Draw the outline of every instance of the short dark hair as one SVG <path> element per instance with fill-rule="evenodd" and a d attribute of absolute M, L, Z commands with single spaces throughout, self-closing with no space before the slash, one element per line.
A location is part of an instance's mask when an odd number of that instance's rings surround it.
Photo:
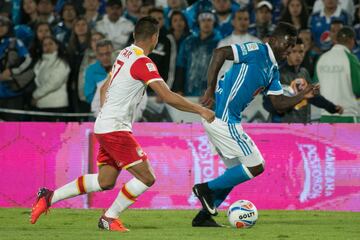
<path fill-rule="evenodd" d="M 295 45 L 300 45 L 304 44 L 304 43 L 301 38 L 297 38 Z"/>
<path fill-rule="evenodd" d="M 284 22 L 279 22 L 272 34 L 271 36 L 274 37 L 283 37 L 287 35 L 294 37 L 296 37 L 298 34 L 297 29 L 291 24 Z"/>
<path fill-rule="evenodd" d="M 159 13 L 164 14 L 163 9 L 158 7 L 154 7 L 149 10 L 149 15 L 150 15 L 155 12 Z"/>
<path fill-rule="evenodd" d="M 338 18 L 336 18 L 332 20 L 330 25 L 336 24 L 340 24 L 344 25 L 344 21 Z"/>
<path fill-rule="evenodd" d="M 112 41 L 108 39 L 102 39 L 96 42 L 96 49 L 100 48 L 101 47 L 109 46 L 113 47 Z"/>
<path fill-rule="evenodd" d="M 123 7 L 122 2 L 121 0 L 108 0 L 106 6 L 109 7 L 116 5 L 120 6 L 122 8 Z"/>
<path fill-rule="evenodd" d="M 346 44 L 349 40 L 354 39 L 355 39 L 355 35 L 356 36 L 354 31 L 351 27 L 347 26 L 345 26 L 339 30 L 336 36 L 336 39 L 338 43 L 342 44 Z"/>
<path fill-rule="evenodd" d="M 134 36 L 135 40 L 144 40 L 148 39 L 153 36 L 153 35 L 159 31 L 158 21 L 154 18 L 149 16 L 147 16 L 138 20 L 135 26 L 134 32 Z"/>

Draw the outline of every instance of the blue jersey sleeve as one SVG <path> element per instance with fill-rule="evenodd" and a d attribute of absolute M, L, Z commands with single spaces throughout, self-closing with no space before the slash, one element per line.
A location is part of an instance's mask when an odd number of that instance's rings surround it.
<path fill-rule="evenodd" d="M 274 74 L 274 75 L 267 89 L 266 94 L 267 95 L 279 95 L 283 94 L 283 90 L 280 81 L 280 76 L 279 71 L 275 71 Z"/>
<path fill-rule="evenodd" d="M 251 58 L 257 58 L 260 51 L 260 47 L 258 43 L 252 42 L 246 42 L 248 43 L 238 44 L 232 44 L 231 46 L 233 51 L 234 59 L 234 63 L 249 63 L 251 60 Z"/>

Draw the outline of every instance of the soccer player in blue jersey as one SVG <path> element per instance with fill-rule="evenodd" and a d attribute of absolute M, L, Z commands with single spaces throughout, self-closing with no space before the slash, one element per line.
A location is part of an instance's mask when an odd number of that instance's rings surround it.
<path fill-rule="evenodd" d="M 291 49 L 296 44 L 297 32 L 294 26 L 286 23 L 279 23 L 270 38 L 268 43 L 260 43 L 250 42 L 242 44 L 235 44 L 216 49 L 213 55 L 208 72 L 208 87 L 202 101 L 206 106 L 211 107 L 215 101 L 215 120 L 211 123 L 202 122 L 211 142 L 227 168 L 223 174 L 213 180 L 195 185 L 193 191 L 200 201 L 203 208 L 192 221 L 192 226 L 220 227 L 211 216 L 217 215 L 217 208 L 225 199 L 234 187 L 259 175 L 264 171 L 264 159 L 256 146 L 249 136 L 245 133 L 241 125 L 241 113 L 257 94 L 262 93 L 268 95 L 275 109 L 280 112 L 291 108 L 305 98 L 311 98 L 318 90 L 318 86 L 310 85 L 293 97 L 284 96 L 280 82 L 278 65 L 277 61 L 285 60 Z M 217 80 L 218 73 L 225 60 L 233 60 L 233 65 L 218 82 Z"/>

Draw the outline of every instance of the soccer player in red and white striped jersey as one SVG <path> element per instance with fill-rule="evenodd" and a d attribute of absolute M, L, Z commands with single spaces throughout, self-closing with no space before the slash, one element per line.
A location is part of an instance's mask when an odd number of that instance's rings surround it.
<path fill-rule="evenodd" d="M 155 175 L 146 155 L 132 134 L 132 125 L 136 108 L 144 94 L 147 86 L 151 87 L 165 102 L 179 110 L 196 113 L 210 123 L 215 119 L 213 111 L 191 102 L 170 90 L 159 74 L 156 65 L 147 57 L 157 44 L 159 31 L 157 20 L 151 17 L 144 17 L 137 22 L 134 33 L 134 44 L 122 50 L 119 54 L 115 62 L 110 76 L 101 88 L 100 98 L 102 108 L 96 120 L 94 129 L 96 137 L 100 144 L 100 149 L 97 157 L 99 168 L 99 174 L 87 174 L 53 191 L 46 188 L 41 188 L 31 213 L 30 220 L 32 224 L 53 204 L 61 200 L 87 193 L 112 189 L 121 170 L 126 168 L 134 177 L 124 185 L 112 205 L 100 218 L 98 224 L 99 228 L 115 231 L 124 232 L 128 230 L 118 218 L 121 213 L 136 201 L 137 197 L 143 193 L 155 183 Z"/>

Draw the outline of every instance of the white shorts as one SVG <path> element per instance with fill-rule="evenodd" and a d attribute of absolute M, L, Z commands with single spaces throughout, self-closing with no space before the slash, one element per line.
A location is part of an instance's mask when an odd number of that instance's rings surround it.
<path fill-rule="evenodd" d="M 208 136 L 209 140 L 212 144 L 216 151 L 222 159 L 226 167 L 229 168 L 239 165 L 240 163 L 247 167 L 253 167 L 262 164 L 264 164 L 264 160 L 262 156 L 257 147 L 250 137 L 243 131 L 241 124 L 232 124 L 224 122 L 216 117 L 215 120 L 210 124 L 203 119 L 202 120 L 204 126 Z"/>

